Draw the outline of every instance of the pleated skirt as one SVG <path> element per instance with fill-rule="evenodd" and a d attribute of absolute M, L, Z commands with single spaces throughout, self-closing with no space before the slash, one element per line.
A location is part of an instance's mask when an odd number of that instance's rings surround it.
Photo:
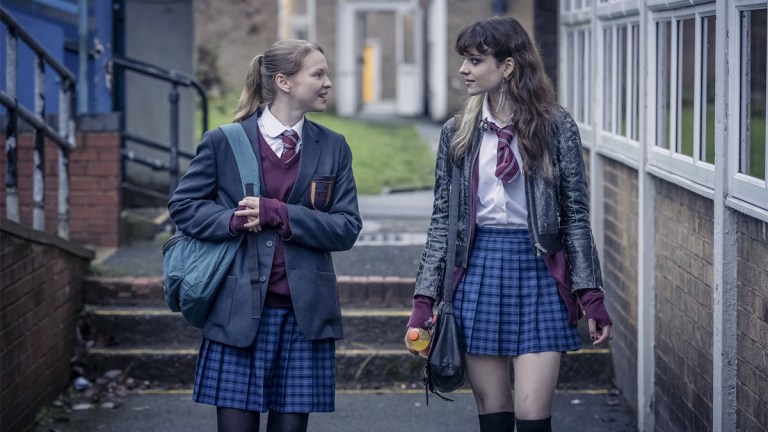
<path fill-rule="evenodd" d="M 229 408 L 261 412 L 270 411 L 284 413 L 332 412 L 335 408 L 335 339 L 312 341 L 305 338 L 300 332 L 292 309 L 264 307 L 254 344 L 245 348 L 234 347 L 206 339 L 202 343 L 197 362 L 193 398 L 195 402 Z"/>
<path fill-rule="evenodd" d="M 528 230 L 478 226 L 467 269 L 457 288 L 454 299 L 454 311 L 465 335 L 467 352 L 473 354 L 516 356 L 528 353 L 577 350 L 581 347 L 580 338 L 576 328 L 569 325 L 566 307 L 559 295 L 555 281 L 541 257 L 537 256 L 531 244 Z"/>

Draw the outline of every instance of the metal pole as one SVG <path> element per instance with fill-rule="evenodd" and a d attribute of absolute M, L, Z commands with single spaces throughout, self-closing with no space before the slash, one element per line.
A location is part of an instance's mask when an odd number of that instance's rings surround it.
<path fill-rule="evenodd" d="M 19 213 L 17 157 L 17 140 L 18 122 L 16 109 L 9 107 L 6 131 L 6 141 L 5 145 L 6 159 L 6 215 L 9 220 L 16 222 L 20 221 Z M 17 90 L 16 91 L 17 61 L 17 49 L 18 43 L 16 35 L 13 30 L 9 29 L 6 36 L 6 86 L 7 94 L 11 99 L 16 100 Z"/>
<path fill-rule="evenodd" d="M 88 0 L 78 0 L 78 57 L 79 61 L 78 76 L 78 106 L 77 113 L 83 113 L 88 112 L 88 54 L 87 47 L 88 25 Z"/>
<path fill-rule="evenodd" d="M 174 83 L 169 95 L 170 109 L 170 156 L 169 165 L 170 169 L 169 186 L 169 198 L 175 190 L 179 180 L 179 163 L 178 159 L 179 151 L 179 133 L 178 129 L 179 119 L 179 113 L 178 109 L 179 97 L 178 86 Z"/>
<path fill-rule="evenodd" d="M 39 128 L 35 130 L 33 193 L 34 208 L 33 209 L 33 226 L 34 230 L 45 231 L 44 194 L 45 196 L 45 135 L 43 130 Z M 35 97 L 35 113 L 38 118 L 44 121 L 45 117 L 45 62 L 43 57 L 38 54 L 36 64 L 34 93 Z"/>

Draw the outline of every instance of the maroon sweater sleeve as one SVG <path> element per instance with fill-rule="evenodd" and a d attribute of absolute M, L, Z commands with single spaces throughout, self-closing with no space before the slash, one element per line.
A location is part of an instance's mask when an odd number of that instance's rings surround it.
<path fill-rule="evenodd" d="M 274 227 L 281 237 L 285 238 L 289 238 L 291 234 L 287 206 L 285 203 L 276 199 L 261 197 L 259 204 L 259 210 L 261 225 Z"/>

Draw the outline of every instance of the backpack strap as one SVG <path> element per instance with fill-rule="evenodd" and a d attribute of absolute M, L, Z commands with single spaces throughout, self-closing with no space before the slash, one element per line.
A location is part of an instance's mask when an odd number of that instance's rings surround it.
<path fill-rule="evenodd" d="M 245 131 L 240 123 L 230 123 L 219 127 L 226 136 L 234 154 L 238 167 L 239 174 L 243 185 L 244 196 L 257 196 L 260 190 L 260 184 L 259 165 L 255 154 Z"/>

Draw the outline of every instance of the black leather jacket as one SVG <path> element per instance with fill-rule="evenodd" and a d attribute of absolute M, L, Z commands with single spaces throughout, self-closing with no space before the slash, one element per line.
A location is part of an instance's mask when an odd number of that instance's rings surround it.
<path fill-rule="evenodd" d="M 572 291 L 588 288 L 603 289 L 599 260 L 591 232 L 589 217 L 589 202 L 582 148 L 578 127 L 568 112 L 559 108 L 555 115 L 552 147 L 551 152 L 555 176 L 554 182 L 547 182 L 537 176 L 526 176 L 526 197 L 528 213 L 528 225 L 532 246 L 540 254 L 553 254 L 561 250 L 565 250 Z M 415 294 L 438 298 L 442 288 L 445 271 L 448 229 L 448 210 L 453 162 L 449 154 L 449 149 L 455 128 L 455 117 L 445 123 L 442 129 L 437 157 L 433 210 L 425 249 L 422 256 L 416 280 Z M 481 128 L 476 128 L 472 145 L 461 169 L 458 224 L 457 230 L 456 265 L 459 271 L 467 265 L 474 233 L 477 178 L 474 172 L 482 134 Z"/>

